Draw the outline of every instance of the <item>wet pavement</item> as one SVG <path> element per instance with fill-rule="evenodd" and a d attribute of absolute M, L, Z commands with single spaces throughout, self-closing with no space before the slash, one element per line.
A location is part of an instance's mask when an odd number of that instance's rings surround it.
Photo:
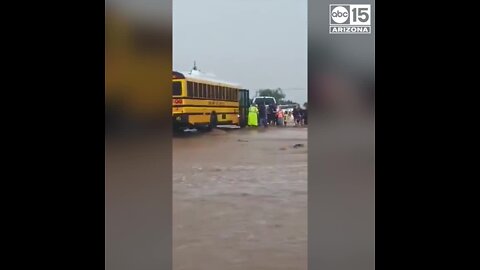
<path fill-rule="evenodd" d="M 250 128 L 230 130 L 214 130 L 210 132 L 178 134 L 173 138 L 173 270 L 181 270 L 270 269 L 307 269 L 307 128 L 281 128 L 271 127 L 266 129 L 260 128 Z"/>

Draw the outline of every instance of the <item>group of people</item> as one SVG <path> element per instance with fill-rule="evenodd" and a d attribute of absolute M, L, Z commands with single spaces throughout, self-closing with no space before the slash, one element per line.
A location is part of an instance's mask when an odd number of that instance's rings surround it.
<path fill-rule="evenodd" d="M 280 108 L 273 104 L 268 106 L 268 107 L 264 104 L 256 105 L 258 104 L 251 104 L 248 115 L 248 126 L 252 127 L 256 127 L 261 126 L 266 127 L 270 125 L 273 126 L 286 126 L 291 125 L 298 126 L 302 126 L 307 124 L 307 111 L 302 109 L 298 106 L 293 109 L 293 111 L 285 112 Z"/>

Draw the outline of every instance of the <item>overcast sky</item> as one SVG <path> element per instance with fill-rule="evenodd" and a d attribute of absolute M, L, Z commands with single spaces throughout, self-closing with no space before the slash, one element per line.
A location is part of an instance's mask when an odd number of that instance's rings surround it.
<path fill-rule="evenodd" d="M 239 83 L 245 88 L 251 90 L 252 97 L 258 89 L 279 87 L 286 90 L 287 98 L 302 104 L 307 101 L 307 0 L 173 0 L 173 66 L 176 71 L 187 71 L 191 69 L 195 59 L 199 69 L 205 72 L 213 73 L 220 79 Z"/>

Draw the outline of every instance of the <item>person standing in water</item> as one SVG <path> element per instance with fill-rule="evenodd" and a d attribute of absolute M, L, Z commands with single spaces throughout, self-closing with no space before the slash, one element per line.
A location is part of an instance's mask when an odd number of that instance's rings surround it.
<path fill-rule="evenodd" d="M 284 123 L 285 121 L 285 126 L 288 126 L 288 122 L 289 123 L 293 122 L 293 118 L 292 111 L 288 111 L 288 113 L 285 118 Z"/>
<path fill-rule="evenodd" d="M 249 108 L 248 119 L 248 126 L 251 127 L 258 127 L 258 108 L 254 105 L 256 104 L 251 104 Z"/>
<path fill-rule="evenodd" d="M 297 105 L 293 110 L 292 115 L 293 113 L 294 121 L 295 126 L 300 126 L 301 122 L 301 114 L 299 106 Z"/>
<path fill-rule="evenodd" d="M 277 126 L 284 126 L 284 115 L 283 111 L 279 108 L 277 110 L 276 116 Z"/>
<path fill-rule="evenodd" d="M 277 120 L 276 116 L 277 112 L 277 106 L 276 108 L 275 104 L 270 104 L 268 107 L 268 124 L 271 125 L 275 125 L 277 124 Z"/>
<path fill-rule="evenodd" d="M 260 103 L 259 110 L 260 125 L 267 127 L 268 126 L 267 121 L 267 109 L 265 103 L 261 104 Z"/>

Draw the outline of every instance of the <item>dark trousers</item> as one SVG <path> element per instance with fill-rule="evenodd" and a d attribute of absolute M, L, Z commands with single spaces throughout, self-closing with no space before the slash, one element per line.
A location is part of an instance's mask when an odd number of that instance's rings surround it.
<path fill-rule="evenodd" d="M 268 122 L 271 124 L 275 124 L 276 120 L 275 114 L 269 114 L 268 117 Z"/>
<path fill-rule="evenodd" d="M 269 126 L 268 125 L 268 121 L 266 116 L 264 117 L 260 117 L 260 124 L 265 127 Z"/>

